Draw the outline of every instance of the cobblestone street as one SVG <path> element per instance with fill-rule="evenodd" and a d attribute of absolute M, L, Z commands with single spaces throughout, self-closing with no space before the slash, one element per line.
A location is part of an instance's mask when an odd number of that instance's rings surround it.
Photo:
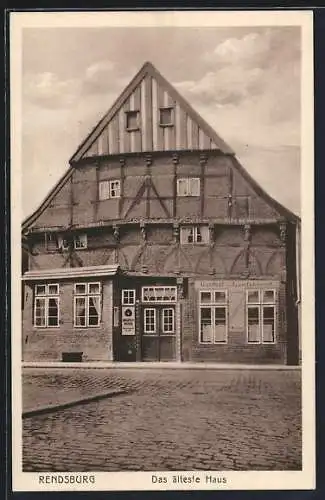
<path fill-rule="evenodd" d="M 300 371 L 232 370 L 106 369 L 71 369 L 25 369 L 23 376 L 23 408 L 32 407 L 48 400 L 57 401 L 71 390 L 82 395 L 96 393 L 112 388 L 131 389 L 127 394 L 23 420 L 23 471 L 66 471 L 185 470 L 301 470 L 301 414 Z"/>

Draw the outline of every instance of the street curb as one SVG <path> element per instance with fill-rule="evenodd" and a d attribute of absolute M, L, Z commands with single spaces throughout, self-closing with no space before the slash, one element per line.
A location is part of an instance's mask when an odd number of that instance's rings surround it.
<path fill-rule="evenodd" d="M 22 368 L 32 368 L 39 369 L 43 368 L 52 369 L 104 369 L 108 370 L 129 369 L 145 370 L 143 369 L 158 370 L 214 370 L 262 370 L 285 371 L 301 371 L 301 365 L 259 365 L 215 363 L 176 363 L 148 363 L 144 362 L 128 363 L 118 362 L 120 363 L 92 362 L 73 362 L 69 363 L 59 362 L 22 362 Z"/>
<path fill-rule="evenodd" d="M 22 412 L 22 418 L 28 418 L 44 414 L 62 410 L 74 407 L 82 404 L 86 404 L 104 399 L 109 398 L 120 395 L 129 393 L 131 391 L 129 390 L 116 389 L 118 390 L 105 391 L 107 392 L 83 398 L 80 398 L 63 403 L 38 407 L 28 410 Z"/>

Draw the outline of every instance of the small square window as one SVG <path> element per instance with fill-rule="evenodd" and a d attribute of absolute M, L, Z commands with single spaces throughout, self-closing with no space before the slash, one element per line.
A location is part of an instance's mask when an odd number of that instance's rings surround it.
<path fill-rule="evenodd" d="M 87 248 L 87 234 L 79 234 L 81 235 L 76 235 L 74 239 L 74 248 L 77 249 L 82 249 Z"/>
<path fill-rule="evenodd" d="M 126 129 L 129 131 L 138 130 L 139 128 L 139 111 L 129 111 L 127 112 L 126 113 Z"/>
<path fill-rule="evenodd" d="M 169 107 L 165 108 L 160 108 L 160 123 L 159 121 L 160 126 L 172 126 L 173 124 L 173 108 Z"/>

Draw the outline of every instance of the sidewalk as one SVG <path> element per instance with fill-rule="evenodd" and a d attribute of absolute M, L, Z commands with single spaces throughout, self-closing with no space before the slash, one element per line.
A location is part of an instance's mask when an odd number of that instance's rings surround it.
<path fill-rule="evenodd" d="M 82 362 L 72 362 L 68 363 L 62 362 L 22 362 L 22 368 L 53 368 L 57 369 L 70 368 L 74 369 L 78 368 L 87 369 L 154 369 L 158 370 L 163 369 L 171 370 L 169 369 L 208 370 L 285 370 L 301 370 L 301 366 L 292 366 L 276 364 L 246 364 L 224 363 L 214 363 L 198 362 L 194 363 L 188 362 L 112 362 L 108 361 Z"/>

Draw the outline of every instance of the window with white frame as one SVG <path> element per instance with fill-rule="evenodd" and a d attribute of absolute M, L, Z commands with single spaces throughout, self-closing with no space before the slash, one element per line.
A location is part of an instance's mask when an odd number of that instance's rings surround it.
<path fill-rule="evenodd" d="M 225 343 L 227 342 L 228 321 L 228 307 L 227 292 L 223 290 L 201 290 L 199 293 L 199 312 L 200 334 L 199 339 L 200 343 L 208 344 Z"/>
<path fill-rule="evenodd" d="M 120 198 L 120 180 L 118 179 L 114 179 L 112 180 L 104 180 L 99 182 L 99 200 L 103 200 L 115 198 Z"/>
<path fill-rule="evenodd" d="M 192 178 L 181 178 L 177 179 L 177 195 L 180 196 L 200 196 L 200 179 L 199 177 L 196 177 Z"/>
<path fill-rule="evenodd" d="M 180 228 L 180 240 L 182 244 L 187 244 L 192 243 L 196 244 L 201 243 L 209 243 L 209 231 L 208 226 L 191 225 L 187 225 Z"/>
<path fill-rule="evenodd" d="M 59 327 L 59 284 L 41 284 L 35 285 L 34 304 L 34 326 L 46 328 L 55 327 Z"/>
<path fill-rule="evenodd" d="M 175 312 L 174 308 L 164 308 L 163 307 L 161 316 L 162 328 L 162 333 L 165 334 L 174 334 L 175 328 L 175 320 L 174 315 L 175 317 Z"/>
<path fill-rule="evenodd" d="M 101 317 L 101 283 L 97 282 L 92 282 L 88 283 L 75 283 L 74 288 L 74 327 L 94 327 L 100 325 Z"/>
<path fill-rule="evenodd" d="M 74 236 L 74 248 L 77 249 L 86 249 L 87 247 L 87 234 L 79 234 Z"/>
<path fill-rule="evenodd" d="M 266 290 L 248 290 L 246 293 L 246 305 L 247 327 L 247 339 L 248 343 L 274 343 L 276 338 L 276 290 L 268 289 Z"/>
<path fill-rule="evenodd" d="M 57 245 L 60 250 L 67 251 L 69 248 L 69 240 L 62 235 L 58 235 L 57 244 Z"/>
<path fill-rule="evenodd" d="M 157 310 L 154 308 L 145 308 L 144 311 L 144 333 L 147 334 L 155 334 L 156 332 L 156 320 Z"/>
<path fill-rule="evenodd" d="M 151 287 L 142 287 L 142 302 L 146 303 L 150 302 L 171 303 L 176 302 L 177 293 L 175 286 L 166 287 L 168 286 L 153 286 Z"/>
<path fill-rule="evenodd" d="M 122 292 L 122 305 L 134 305 L 135 303 L 135 289 L 123 289 Z"/>

